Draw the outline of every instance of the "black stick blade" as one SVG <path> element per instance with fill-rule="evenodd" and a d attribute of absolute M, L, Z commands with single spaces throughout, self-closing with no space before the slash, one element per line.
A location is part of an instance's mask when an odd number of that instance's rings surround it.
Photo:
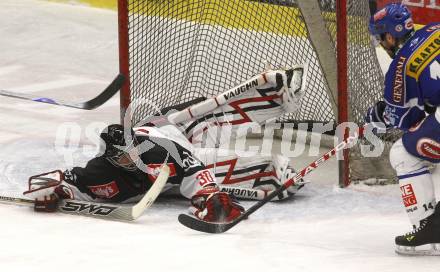
<path fill-rule="evenodd" d="M 86 102 L 78 104 L 77 108 L 89 110 L 92 110 L 100 106 L 106 102 L 116 94 L 122 87 L 125 81 L 125 76 L 121 74 L 118 74 L 116 78 L 112 81 L 106 89 L 96 97 Z"/>
<path fill-rule="evenodd" d="M 201 231 L 199 232 L 211 233 L 215 234 L 218 233 L 222 233 L 228 230 L 234 225 L 236 225 L 231 222 L 229 223 L 211 223 L 197 219 L 191 216 L 184 214 L 180 214 L 178 217 L 178 221 L 183 225 L 194 230 Z"/>
<path fill-rule="evenodd" d="M 70 101 L 60 99 L 56 99 L 45 97 L 40 96 L 28 93 L 18 93 L 5 90 L 0 90 L 0 96 L 5 96 L 10 97 L 37 102 L 44 103 L 61 106 L 86 110 L 92 110 L 100 106 L 106 102 L 118 92 L 122 87 L 125 81 L 125 75 L 119 74 L 99 95 L 92 99 L 88 101 L 80 103 L 77 103 Z"/>

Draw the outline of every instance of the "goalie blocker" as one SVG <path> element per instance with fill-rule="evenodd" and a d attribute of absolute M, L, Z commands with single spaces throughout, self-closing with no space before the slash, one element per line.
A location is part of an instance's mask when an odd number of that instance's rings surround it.
<path fill-rule="evenodd" d="M 170 118 L 184 112 L 191 112 L 188 108 L 176 113 L 167 114 L 172 122 L 163 122 L 163 117 L 152 117 L 145 121 L 144 126 L 133 128 L 125 128 L 120 125 L 110 125 L 101 134 L 105 149 L 87 163 L 86 167 L 77 167 L 63 172 L 59 170 L 31 177 L 29 183 L 29 189 L 23 194 L 35 200 L 35 209 L 39 211 L 52 211 L 58 199 L 72 199 L 116 203 L 128 203 L 138 201 L 153 185 L 159 173 L 158 169 L 165 161 L 170 170 L 168 181 L 161 192 L 166 192 L 177 188 L 181 195 L 191 200 L 190 213 L 203 220 L 210 222 L 231 221 L 243 212 L 243 208 L 224 189 L 226 187 L 252 190 L 259 195 L 266 195 L 275 190 L 295 173 L 289 165 L 289 159 L 280 155 L 270 156 L 253 156 L 249 158 L 239 156 L 233 151 L 226 153 L 207 146 L 194 146 L 196 139 L 195 135 L 205 134 L 209 139 L 211 126 L 224 127 L 222 123 L 228 115 L 229 120 L 227 124 L 234 135 L 239 125 L 248 122 L 261 123 L 269 119 L 276 118 L 289 111 L 299 108 L 299 103 L 305 83 L 305 70 L 299 66 L 293 69 L 263 72 L 266 82 L 253 87 L 210 110 L 197 104 L 190 107 L 208 111 L 197 111 L 197 116 L 175 124 L 176 118 Z M 277 198 L 284 199 L 294 194 L 303 184 L 297 186 Z M 217 141 L 214 146 L 222 144 Z"/>

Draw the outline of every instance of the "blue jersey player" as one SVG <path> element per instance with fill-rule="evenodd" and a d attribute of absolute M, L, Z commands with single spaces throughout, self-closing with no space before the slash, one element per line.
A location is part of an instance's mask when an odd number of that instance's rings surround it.
<path fill-rule="evenodd" d="M 369 109 L 366 115 L 366 121 L 370 123 L 379 122 L 388 127 L 400 128 L 404 133 L 401 139 L 394 144 L 390 152 L 390 161 L 398 176 L 404 206 L 411 222 L 414 227 L 413 231 L 401 236 L 396 236 L 396 252 L 404 254 L 431 254 L 440 255 L 440 205 L 436 201 L 435 197 L 432 171 L 427 167 L 430 162 L 436 165 L 440 162 L 440 22 L 430 24 L 417 31 L 414 30 L 413 22 L 410 11 L 403 4 L 389 4 L 372 16 L 369 27 L 370 31 L 393 60 L 385 77 L 384 99 Z"/>

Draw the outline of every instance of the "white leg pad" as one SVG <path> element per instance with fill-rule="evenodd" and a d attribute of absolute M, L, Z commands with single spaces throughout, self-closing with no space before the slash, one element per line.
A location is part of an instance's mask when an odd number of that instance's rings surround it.
<path fill-rule="evenodd" d="M 218 183 L 226 187 L 229 186 L 237 188 L 251 189 L 255 189 L 269 192 L 276 189 L 289 179 L 295 175 L 295 171 L 290 165 L 290 158 L 278 154 L 263 156 L 256 153 L 252 155 L 249 153 L 247 157 L 232 150 L 207 148 L 202 149 L 196 149 L 196 155 L 207 165 L 211 165 L 217 162 L 217 166 L 212 171 L 216 173 Z M 301 184 L 290 187 L 280 195 L 278 199 L 286 198 L 295 193 L 303 186 Z"/>
<path fill-rule="evenodd" d="M 214 167 L 212 165 L 212 170 L 217 174 L 217 182 L 220 184 L 229 185 L 244 188 L 253 188 L 255 180 L 255 178 L 245 178 L 255 175 L 257 175 L 262 172 L 269 172 L 274 168 L 271 166 L 272 156 L 263 156 L 256 154 L 247 156 L 243 156 L 243 154 L 238 154 L 233 150 L 218 148 L 219 149 L 211 148 L 196 148 L 196 156 L 207 166 L 216 163 L 218 164 Z M 262 179 L 270 179 L 274 177 L 270 175 Z M 233 180 L 242 180 L 239 182 L 229 183 Z"/>

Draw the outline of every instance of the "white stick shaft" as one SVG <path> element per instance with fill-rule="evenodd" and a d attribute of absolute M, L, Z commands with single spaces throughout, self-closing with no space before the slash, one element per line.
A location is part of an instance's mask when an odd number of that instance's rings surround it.
<path fill-rule="evenodd" d="M 159 175 L 156 179 L 153 185 L 148 191 L 145 195 L 137 204 L 133 206 L 132 210 L 132 214 L 133 220 L 136 219 L 141 216 L 146 209 L 150 207 L 161 192 L 167 181 L 169 177 L 170 173 L 170 168 L 166 165 L 168 164 L 163 164 Z"/>
<path fill-rule="evenodd" d="M 340 151 L 341 151 L 345 148 L 350 144 L 356 141 L 363 136 L 366 126 L 365 124 L 364 126 L 359 128 L 353 136 L 349 136 L 329 151 L 313 162 L 296 174 L 296 176 L 290 179 L 282 185 L 286 188 L 293 185 L 298 183 L 303 177 L 311 172 L 324 162 L 328 160 Z"/>

